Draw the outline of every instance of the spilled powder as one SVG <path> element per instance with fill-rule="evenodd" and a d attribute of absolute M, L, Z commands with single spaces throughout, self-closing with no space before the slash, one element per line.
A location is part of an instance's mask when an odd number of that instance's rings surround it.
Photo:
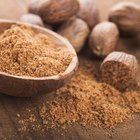
<path fill-rule="evenodd" d="M 90 125 L 98 127 L 107 128 L 115 128 L 119 124 L 124 122 L 133 117 L 134 113 L 140 112 L 140 89 L 139 85 L 135 90 L 124 92 L 126 93 L 121 93 L 117 90 L 111 86 L 104 83 L 97 82 L 98 76 L 97 65 L 93 61 L 86 58 L 80 57 L 80 67 L 75 75 L 68 84 L 64 87 L 58 90 L 57 91 L 52 99 L 47 99 L 50 98 L 46 95 L 40 98 L 40 103 L 38 103 L 38 115 L 34 114 L 35 110 L 33 108 L 31 112 L 27 111 L 28 116 L 34 115 L 33 120 L 30 120 L 30 117 L 25 117 L 23 120 L 23 117 L 17 117 L 20 128 L 27 128 L 23 132 L 30 131 L 29 127 L 36 131 L 43 131 L 47 132 L 48 128 L 55 128 L 59 127 L 64 128 L 69 124 L 79 123 L 83 126 Z M 38 117 L 43 121 L 39 122 Z M 37 123 L 33 122 L 34 118 Z M 20 123 L 21 119 L 24 122 Z"/>
<path fill-rule="evenodd" d="M 9 29 L 5 30 L 0 36 L 0 71 L 1 71 L 14 75 L 20 76 L 24 76 L 39 77 L 56 75 L 64 72 L 70 63 L 72 59 L 72 55 L 68 50 L 63 48 L 63 47 L 56 45 L 51 41 L 49 37 L 41 33 L 36 33 L 30 27 L 22 25 L 12 25 Z"/>

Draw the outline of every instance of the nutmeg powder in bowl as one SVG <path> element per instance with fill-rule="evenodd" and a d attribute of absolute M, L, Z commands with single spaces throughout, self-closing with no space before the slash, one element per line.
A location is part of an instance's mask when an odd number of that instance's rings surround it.
<path fill-rule="evenodd" d="M 5 72 L 9 74 L 20 76 L 40 77 L 56 75 L 64 72 L 70 63 L 72 59 L 72 55 L 69 51 L 65 49 L 60 46 L 56 46 L 50 39 L 48 36 L 41 33 L 35 33 L 32 28 L 28 26 L 15 24 L 16 25 L 13 25 L 8 29 L 3 32 L 0 36 L 0 71 Z"/>

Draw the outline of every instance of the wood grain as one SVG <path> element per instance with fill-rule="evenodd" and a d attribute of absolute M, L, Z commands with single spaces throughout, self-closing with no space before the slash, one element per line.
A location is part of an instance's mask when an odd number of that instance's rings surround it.
<path fill-rule="evenodd" d="M 42 121 L 39 115 L 39 107 L 41 104 L 46 102 L 46 100 L 50 100 L 55 96 L 55 92 L 51 94 L 40 96 L 29 98 L 20 98 L 8 96 L 0 94 L 0 140 L 6 139 L 13 140 L 68 140 L 139 140 L 140 138 L 140 115 L 138 114 L 136 115 L 134 119 L 127 122 L 118 126 L 117 128 L 110 132 L 106 130 L 93 127 L 94 126 L 89 126 L 83 127 L 78 124 L 76 124 L 72 126 L 67 126 L 66 131 L 64 131 L 56 129 L 51 129 L 46 132 L 42 135 L 40 131 L 36 132 L 32 131 L 30 131 L 23 136 L 21 134 L 18 130 L 19 129 L 19 125 L 17 121 L 17 114 L 22 114 L 21 118 L 23 118 L 27 115 L 28 115 L 26 108 L 27 108 L 33 111 L 33 112 L 37 117 L 37 121 L 38 121 L 40 125 L 42 125 Z M 10 18 L 14 19 L 18 18 L 21 14 L 27 11 L 26 4 L 23 0 L 0 0 L 0 18 Z M 130 53 L 135 55 L 139 61 L 140 63 L 140 43 L 139 39 L 121 39 L 118 45 L 118 50 L 123 50 Z M 102 20 L 106 19 L 108 11 L 111 5 L 114 3 L 123 0 L 110 0 L 106 1 L 102 0 L 97 0 L 98 4 L 102 14 L 101 13 Z M 101 62 L 96 62 L 96 60 L 93 60 L 97 64 Z M 139 3 L 140 3 L 140 1 L 138 0 L 134 0 Z"/>

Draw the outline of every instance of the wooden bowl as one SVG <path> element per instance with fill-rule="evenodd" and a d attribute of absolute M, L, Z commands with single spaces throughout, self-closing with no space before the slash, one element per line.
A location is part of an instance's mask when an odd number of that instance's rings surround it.
<path fill-rule="evenodd" d="M 48 29 L 42 28 L 41 27 L 29 24 L 27 24 L 20 22 L 8 20 L 0 20 L 0 35 L 4 30 L 9 29 L 12 24 L 17 24 L 15 23 L 27 25 L 32 27 L 32 28 L 35 32 L 39 32 L 47 35 L 56 45 L 56 46 L 60 46 L 64 47 L 74 55 L 71 62 L 67 68 L 62 74 L 46 77 L 28 77 L 12 75 L 7 73 L 3 72 L 0 71 L 0 92 L 6 94 L 14 96 L 18 96 L 23 97 L 38 95 L 45 94 L 53 91 L 61 87 L 66 83 L 68 82 L 68 81 L 72 76 L 75 72 L 78 66 L 78 60 L 77 55 L 72 45 L 65 39 L 56 33 Z"/>

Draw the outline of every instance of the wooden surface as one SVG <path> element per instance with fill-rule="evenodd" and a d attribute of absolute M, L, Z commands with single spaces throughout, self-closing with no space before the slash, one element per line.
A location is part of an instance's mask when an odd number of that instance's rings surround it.
<path fill-rule="evenodd" d="M 32 131 L 30 131 L 25 135 L 22 137 L 21 133 L 18 131 L 19 127 L 19 125 L 17 121 L 17 114 L 23 114 L 23 116 L 27 116 L 27 112 L 26 108 L 33 110 L 33 113 L 36 114 L 37 118 L 40 123 L 41 126 L 42 122 L 39 116 L 39 105 L 47 100 L 50 100 L 50 98 L 53 98 L 54 94 L 45 95 L 36 97 L 28 98 L 20 98 L 12 97 L 1 94 L 0 97 L 0 140 L 4 139 L 17 140 L 32 140 L 30 139 L 37 140 L 139 140 L 140 138 L 140 115 L 138 114 L 134 117 L 136 118 L 118 126 L 114 131 L 110 132 L 107 130 L 96 128 L 92 126 L 89 126 L 83 127 L 77 124 L 70 126 L 66 127 L 67 131 L 62 132 L 54 129 L 48 130 L 47 133 L 41 134 L 40 131 L 36 132 Z M 15 19 L 19 17 L 19 15 L 27 11 L 26 7 L 24 6 L 26 5 L 23 0 L 0 0 L 0 17 L 3 18 L 11 18 Z M 125 50 L 126 52 L 130 52 L 131 54 L 135 54 L 139 61 L 140 63 L 140 41 L 135 39 L 131 40 L 121 39 L 118 45 L 119 46 L 119 50 Z M 107 0 L 109 1 L 102 0 L 98 0 L 98 4 L 102 12 L 101 16 L 103 18 L 101 19 L 106 19 L 109 8 L 114 2 L 118 2 L 120 0 Z M 134 0 L 136 1 L 140 4 L 140 0 Z M 97 64 L 96 60 L 92 60 L 95 61 Z"/>

